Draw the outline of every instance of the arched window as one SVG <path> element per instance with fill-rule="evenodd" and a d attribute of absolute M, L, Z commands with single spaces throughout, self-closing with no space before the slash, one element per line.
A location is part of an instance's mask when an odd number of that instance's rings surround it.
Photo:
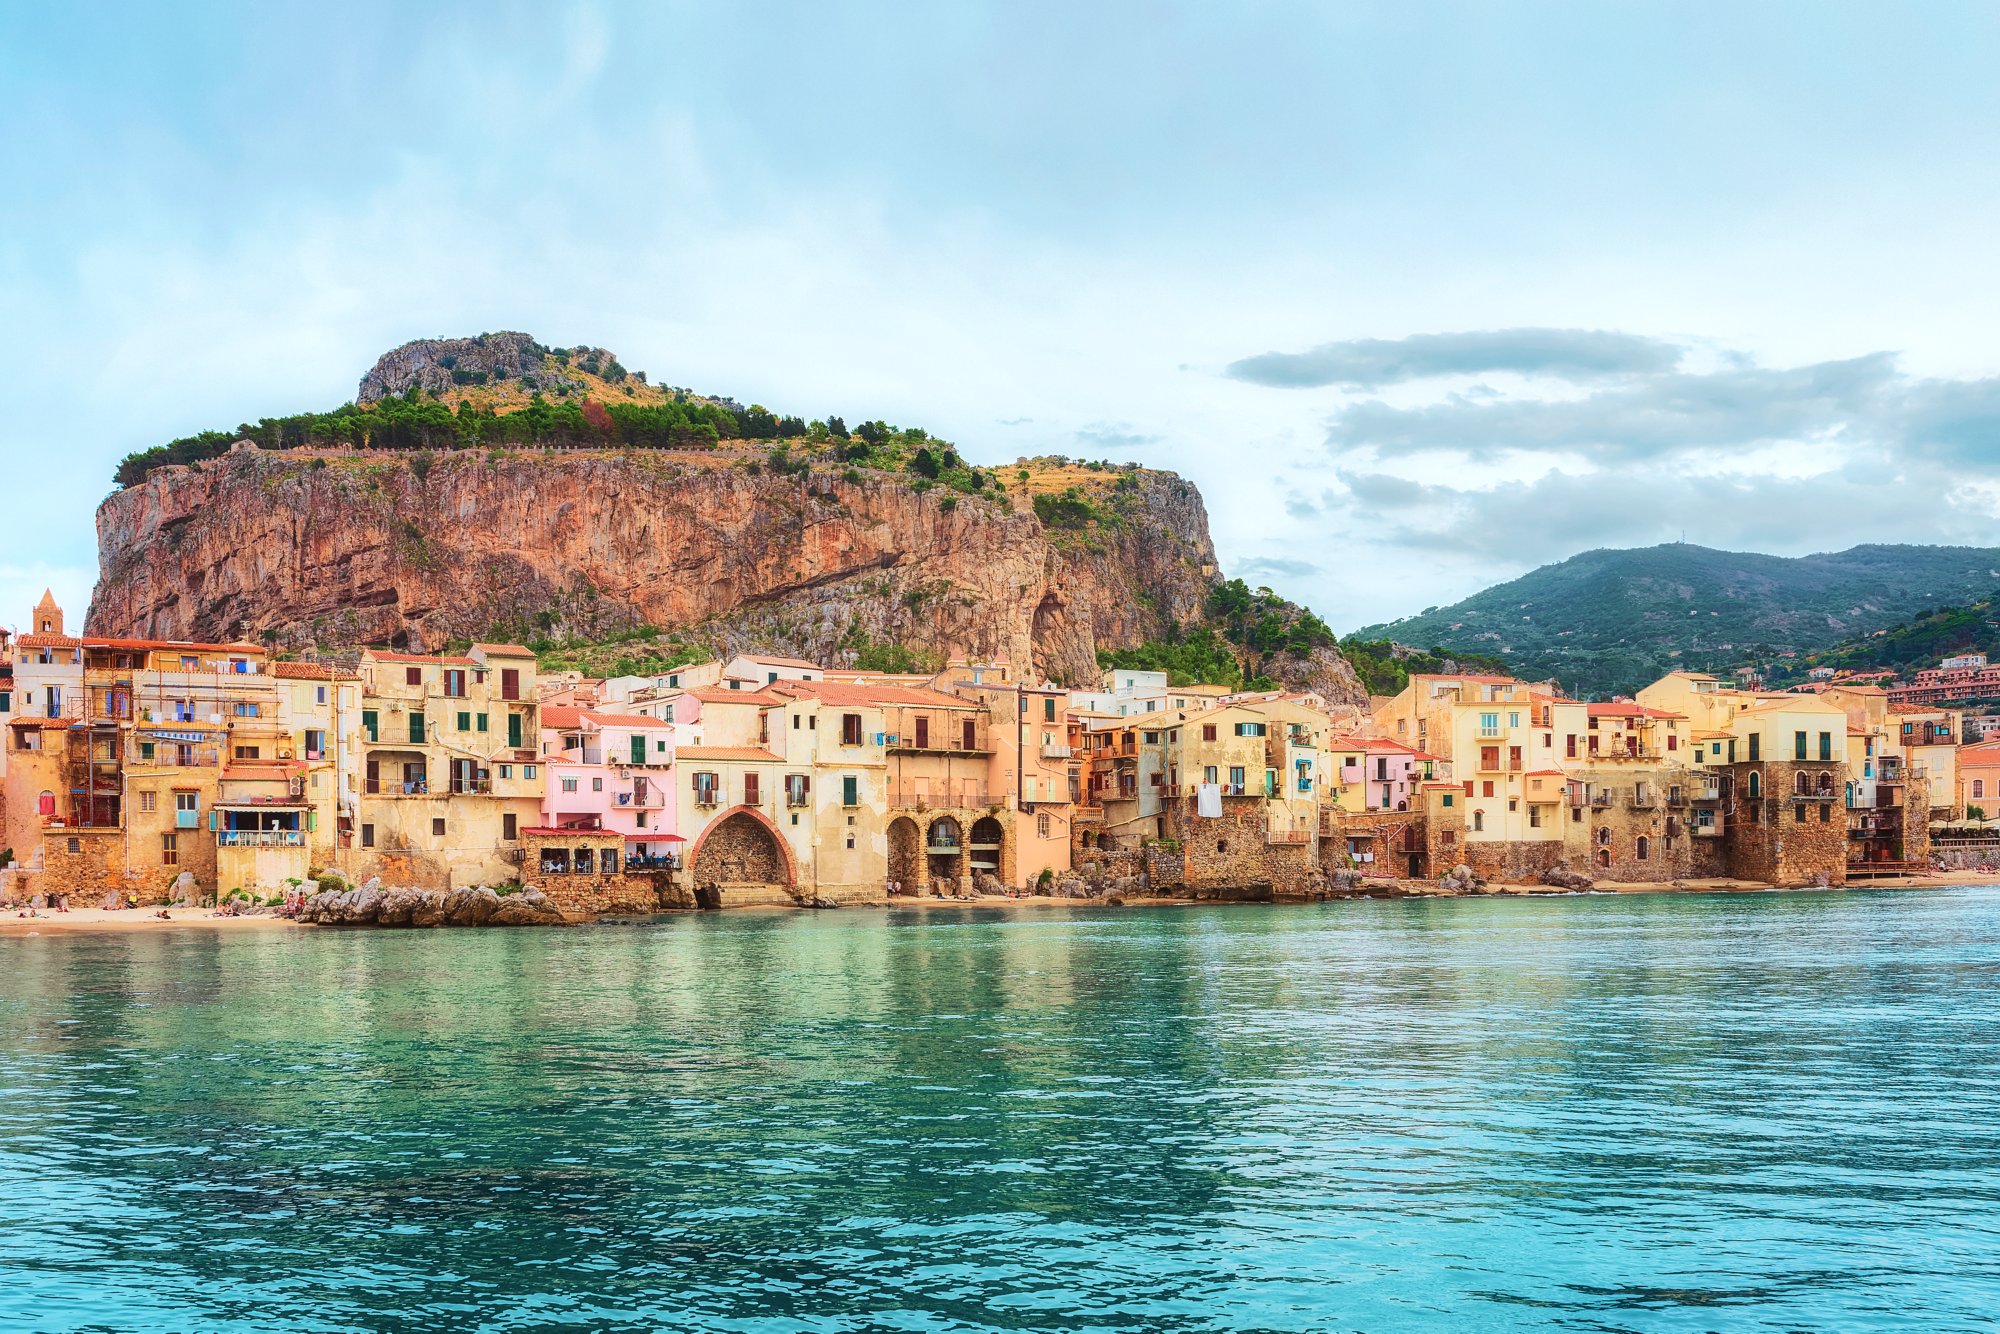
<path fill-rule="evenodd" d="M 1483 831 L 1483 811 L 1475 810 L 1472 817 L 1472 829 L 1475 831 Z"/>
<path fill-rule="evenodd" d="M 1640 861 L 1645 861 L 1649 858 L 1650 844 L 1649 836 L 1639 835 L 1635 842 L 1635 858 Z"/>
<path fill-rule="evenodd" d="M 1811 789 L 1811 777 L 1804 771 L 1798 771 L 1795 776 L 1795 792 L 1802 795 L 1809 793 Z"/>
<path fill-rule="evenodd" d="M 1984 795 L 1984 789 L 1983 780 L 1974 778 L 1971 782 L 1971 791 L 1970 795 L 1975 798 L 1982 798 Z"/>
<path fill-rule="evenodd" d="M 1747 788 L 1747 795 L 1752 799 L 1758 798 L 1761 794 L 1760 773 L 1753 771 L 1748 775 Z"/>
<path fill-rule="evenodd" d="M 51 817 L 55 816 L 55 798 L 52 791 L 44 790 L 39 794 L 38 803 L 38 812 L 40 816 Z"/>
<path fill-rule="evenodd" d="M 1611 854 L 1608 848 L 1600 848 L 1596 854 L 1596 860 L 1599 867 L 1608 869 L 1611 864 Z"/>
<path fill-rule="evenodd" d="M 1611 840 L 1611 831 L 1607 828 L 1601 828 L 1596 831 L 1596 841 L 1600 847 L 1608 847 Z"/>
<path fill-rule="evenodd" d="M 1817 777 L 1816 787 L 1818 794 L 1830 796 L 1834 790 L 1833 776 L 1830 771 L 1820 771 Z"/>

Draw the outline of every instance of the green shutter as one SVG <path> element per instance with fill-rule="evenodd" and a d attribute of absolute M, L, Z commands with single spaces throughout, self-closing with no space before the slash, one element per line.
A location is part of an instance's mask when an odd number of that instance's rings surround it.
<path fill-rule="evenodd" d="M 478 713 L 475 718 L 476 728 L 477 732 L 486 733 L 489 729 L 489 719 L 487 713 Z"/>
<path fill-rule="evenodd" d="M 425 714 L 420 711 L 414 711 L 408 717 L 408 736 L 411 743 L 422 744 L 426 739 Z"/>
<path fill-rule="evenodd" d="M 851 776 L 843 776 L 842 783 L 843 805 L 848 806 L 858 806 L 858 777 Z"/>
<path fill-rule="evenodd" d="M 634 734 L 629 739 L 629 749 L 631 764 L 644 764 L 646 759 L 644 735 Z"/>
<path fill-rule="evenodd" d="M 471 732 L 471 715 L 469 711 L 459 711 L 457 715 L 457 727 L 460 732 Z"/>
<path fill-rule="evenodd" d="M 316 831 L 317 823 L 317 811 L 309 809 L 306 813 L 306 831 L 311 832 Z"/>
<path fill-rule="evenodd" d="M 510 712 L 508 716 L 507 738 L 509 747 L 520 747 L 523 743 L 522 715 L 517 712 Z"/>
<path fill-rule="evenodd" d="M 378 716 L 376 710 L 364 710 L 362 714 L 362 726 L 367 738 L 371 743 L 379 740 L 378 731 Z"/>

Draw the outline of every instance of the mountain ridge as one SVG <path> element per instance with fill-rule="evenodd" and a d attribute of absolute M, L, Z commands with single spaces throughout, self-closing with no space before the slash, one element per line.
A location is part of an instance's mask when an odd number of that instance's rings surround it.
<path fill-rule="evenodd" d="M 1917 609 L 1986 595 L 2000 580 L 2000 548 L 1868 544 L 1795 558 L 1672 543 L 1646 548 L 1597 548 L 1539 568 L 1453 604 L 1359 630 L 1355 635 L 1499 655 L 1530 676 L 1551 676 L 1582 694 L 1627 693 L 1674 668 L 1718 670 L 1761 656 L 1820 648 L 1897 624 Z"/>

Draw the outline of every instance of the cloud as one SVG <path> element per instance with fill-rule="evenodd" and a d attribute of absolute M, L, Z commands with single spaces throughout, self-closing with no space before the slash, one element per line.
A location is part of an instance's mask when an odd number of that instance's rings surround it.
<path fill-rule="evenodd" d="M 1098 422 L 1078 429 L 1074 434 L 1080 443 L 1091 448 L 1105 450 L 1145 447 L 1161 443 L 1163 436 L 1138 432 L 1126 422 Z"/>
<path fill-rule="evenodd" d="M 1482 461 L 1521 451 L 1627 459 L 1791 441 L 1823 441 L 1871 434 L 1894 402 L 1900 383 L 1893 353 L 1879 353 L 1793 368 L 1733 367 L 1705 374 L 1675 373 L 1643 377 L 1577 398 L 1472 399 L 1454 395 L 1429 404 L 1405 407 L 1370 398 L 1341 409 L 1331 418 L 1327 443 L 1339 452 L 1365 446 L 1385 455 L 1451 451 Z"/>
<path fill-rule="evenodd" d="M 1684 351 L 1679 345 L 1659 339 L 1609 331 L 1575 329 L 1517 328 L 1417 335 L 1395 340 L 1367 339 L 1328 343 L 1300 353 L 1269 352 L 1232 362 L 1225 371 L 1232 378 L 1276 388 L 1346 387 L 1376 388 L 1433 377 L 1500 372 L 1547 376 L 1583 381 L 1669 371 L 1679 364 Z"/>
<path fill-rule="evenodd" d="M 1325 573 L 1321 566 L 1301 560 L 1281 558 L 1252 558 L 1237 563 L 1235 567 L 1236 575 L 1245 579 L 1270 576 L 1302 579 Z"/>

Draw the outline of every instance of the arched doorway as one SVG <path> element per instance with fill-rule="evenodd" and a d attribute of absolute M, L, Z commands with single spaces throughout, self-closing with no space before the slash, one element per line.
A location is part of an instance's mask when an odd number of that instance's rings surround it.
<path fill-rule="evenodd" d="M 984 816 L 973 823 L 968 849 L 971 873 L 983 871 L 996 877 L 1001 875 L 1004 834 L 1000 821 L 990 816 Z"/>
<path fill-rule="evenodd" d="M 964 841 L 961 827 L 953 817 L 943 816 L 931 823 L 926 842 L 926 850 L 930 883 L 934 886 L 955 892 L 964 873 Z"/>
<path fill-rule="evenodd" d="M 768 885 L 789 886 L 791 882 L 788 859 L 778 844 L 777 837 L 765 823 L 746 811 L 738 810 L 719 821 L 703 832 L 690 861 L 689 879 L 693 886 Z"/>
<path fill-rule="evenodd" d="M 903 894 L 917 893 L 923 881 L 923 837 L 915 822 L 907 817 L 898 817 L 889 825 L 887 873 L 889 881 L 901 884 Z"/>
<path fill-rule="evenodd" d="M 1596 853 L 1596 862 L 1599 869 L 1609 870 L 1612 858 L 1610 850 L 1606 848 L 1600 848 Z"/>

